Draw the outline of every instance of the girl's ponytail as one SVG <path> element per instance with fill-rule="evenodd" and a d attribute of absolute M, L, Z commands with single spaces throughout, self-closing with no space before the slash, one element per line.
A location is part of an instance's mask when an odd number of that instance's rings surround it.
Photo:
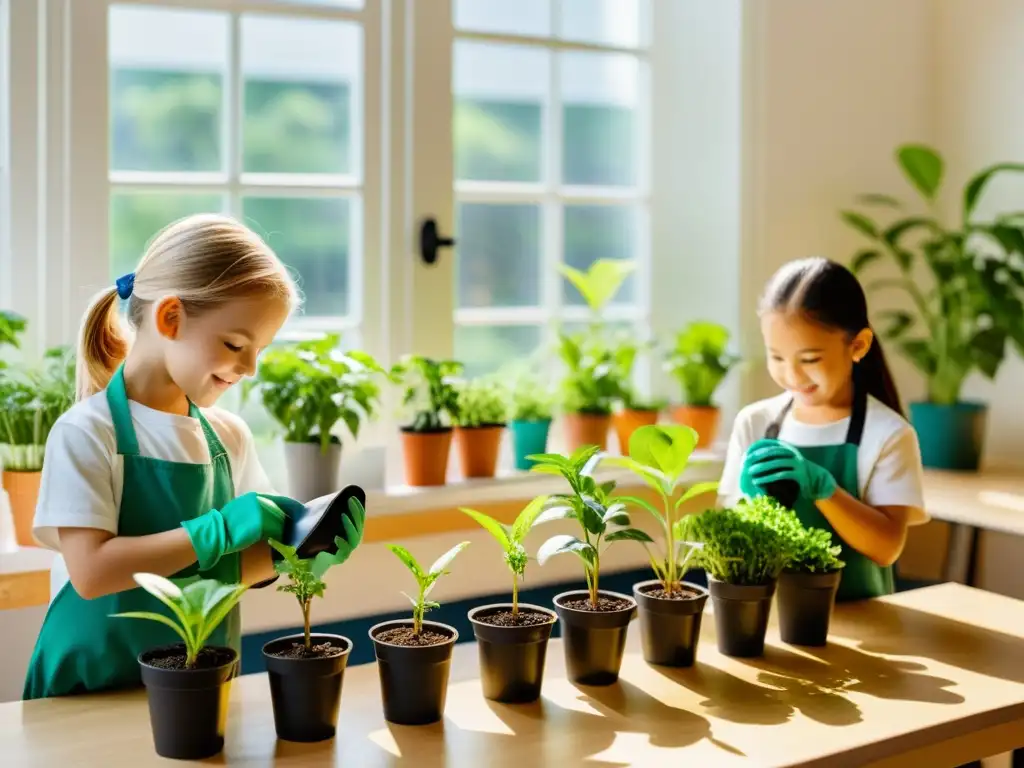
<path fill-rule="evenodd" d="M 127 357 L 129 343 L 123 331 L 123 327 L 117 312 L 118 290 L 114 285 L 94 297 L 85 315 L 79 336 L 76 365 L 76 382 L 77 400 L 83 400 L 105 388 L 119 365 Z"/>
<path fill-rule="evenodd" d="M 896 385 L 888 365 L 887 360 L 880 341 L 876 334 L 868 351 L 859 363 L 855 365 L 855 374 L 858 378 L 858 384 L 866 388 L 868 393 L 893 410 L 905 417 Z"/>

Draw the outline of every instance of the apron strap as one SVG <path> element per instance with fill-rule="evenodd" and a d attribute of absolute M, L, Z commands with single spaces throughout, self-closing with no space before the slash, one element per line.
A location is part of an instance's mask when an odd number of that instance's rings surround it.
<path fill-rule="evenodd" d="M 197 406 L 189 399 L 189 408 L 190 416 L 197 419 L 200 423 L 207 441 L 211 459 L 211 462 L 219 458 L 226 456 L 227 452 L 215 431 Z"/>
<path fill-rule="evenodd" d="M 124 364 L 122 363 L 114 374 L 105 390 L 107 400 L 111 413 L 115 434 L 118 454 L 123 456 L 132 455 L 139 455 L 138 441 L 130 411 L 123 374 Z"/>
<path fill-rule="evenodd" d="M 782 425 L 785 419 L 792 407 L 793 403 L 792 397 L 782 409 L 774 421 L 770 423 L 765 432 L 764 438 L 767 439 L 777 440 L 780 433 Z"/>
<path fill-rule="evenodd" d="M 866 420 L 867 400 L 867 390 L 859 383 L 859 377 L 855 369 L 853 404 L 846 442 L 851 445 L 860 446 L 862 439 Z"/>

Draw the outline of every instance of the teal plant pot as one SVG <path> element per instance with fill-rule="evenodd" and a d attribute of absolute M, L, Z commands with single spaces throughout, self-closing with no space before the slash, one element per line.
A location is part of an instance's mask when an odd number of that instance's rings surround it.
<path fill-rule="evenodd" d="M 545 453 L 546 449 L 551 420 L 521 421 L 513 420 L 509 424 L 513 440 L 516 470 L 529 470 L 534 463 L 528 460 L 526 456 Z"/>
<path fill-rule="evenodd" d="M 961 402 L 951 405 L 941 405 L 925 402 L 910 403 L 911 422 L 917 433 L 920 445 L 923 466 L 936 469 L 959 471 L 978 471 L 986 430 L 987 406 L 981 403 Z"/>

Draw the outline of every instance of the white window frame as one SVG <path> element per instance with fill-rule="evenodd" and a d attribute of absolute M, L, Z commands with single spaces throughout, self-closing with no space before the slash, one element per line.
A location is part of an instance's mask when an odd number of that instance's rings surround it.
<path fill-rule="evenodd" d="M 0 308 L 10 306 L 13 281 L 10 251 L 10 139 L 9 56 L 10 58 L 9 9 L 7 0 L 0 0 Z"/>

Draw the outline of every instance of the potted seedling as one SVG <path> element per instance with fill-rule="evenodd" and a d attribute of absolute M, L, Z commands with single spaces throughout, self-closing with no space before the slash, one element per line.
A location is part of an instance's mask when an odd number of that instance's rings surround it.
<path fill-rule="evenodd" d="M 777 601 L 781 639 L 787 643 L 806 646 L 824 646 L 827 642 L 831 617 L 845 563 L 839 559 L 841 546 L 833 545 L 831 533 L 825 529 L 804 527 L 795 513 L 767 495 L 742 501 L 736 508 L 739 513 L 763 522 L 788 540 L 791 552 L 790 558 L 779 579 Z"/>
<path fill-rule="evenodd" d="M 275 563 L 275 571 L 289 579 L 277 590 L 294 595 L 302 611 L 304 634 L 281 637 L 264 644 L 262 651 L 267 667 L 277 735 L 281 739 L 300 742 L 321 741 L 335 737 L 344 674 L 353 644 L 347 637 L 333 634 L 311 632 L 311 609 L 314 598 L 322 597 L 326 588 L 323 577 L 330 568 L 344 561 L 358 543 L 365 518 L 365 509 L 357 499 L 349 497 L 347 514 L 343 514 L 341 523 L 346 536 L 335 538 L 336 552 L 323 551 L 310 558 L 299 557 L 296 548 L 271 539 L 267 542 L 282 556 Z"/>
<path fill-rule="evenodd" d="M 528 470 L 534 465 L 528 456 L 546 453 L 555 399 L 540 378 L 532 375 L 518 377 L 511 388 L 510 427 L 513 441 L 514 463 L 516 470 Z"/>
<path fill-rule="evenodd" d="M 572 518 L 579 524 L 582 538 L 568 534 L 554 535 L 539 548 L 537 558 L 541 566 L 552 556 L 571 552 L 579 558 L 583 566 L 587 589 L 567 591 L 554 597 L 556 611 L 562 623 L 563 645 L 569 677 L 573 682 L 585 685 L 611 685 L 618 680 L 629 624 L 636 615 L 636 600 L 629 596 L 599 588 L 601 557 L 605 548 L 616 541 L 630 540 L 650 543 L 652 539 L 644 531 L 628 527 L 630 522 L 625 503 L 613 499 L 614 481 L 598 484 L 591 474 L 602 457 L 595 446 L 584 446 L 568 457 L 557 454 L 545 454 L 534 457 L 536 464 L 531 471 L 561 475 L 568 483 L 572 492 L 553 496 L 535 523 Z"/>
<path fill-rule="evenodd" d="M 558 330 L 558 353 L 565 368 L 561 382 L 563 417 L 566 444 L 570 452 L 587 445 L 597 446 L 602 451 L 606 449 L 613 407 L 622 389 L 623 381 L 616 346 L 601 316 L 602 310 L 612 299 L 635 266 L 634 262 L 611 259 L 597 259 L 585 273 L 566 265 L 560 265 L 560 272 L 577 290 L 587 304 L 589 315 L 584 330 L 573 332 L 563 329 Z"/>
<path fill-rule="evenodd" d="M 463 372 L 463 365 L 455 360 L 438 361 L 418 355 L 408 355 L 391 368 L 392 379 L 404 386 L 403 405 L 413 411 L 411 421 L 401 428 L 406 481 L 411 486 L 438 486 L 446 483 L 452 436 L 452 424 L 458 413 L 457 377 Z"/>
<path fill-rule="evenodd" d="M 75 401 L 74 357 L 63 348 L 54 348 L 47 352 L 41 364 L 18 362 L 0 367 L 0 465 L 3 469 L 2 483 L 10 499 L 16 543 L 24 547 L 38 546 L 32 533 L 47 438 L 58 419 Z M 5 319 L 6 334 L 18 327 Z"/>
<path fill-rule="evenodd" d="M 463 478 L 487 478 L 495 476 L 502 437 L 507 419 L 506 394 L 497 382 L 486 377 L 462 382 L 457 387 L 457 404 L 454 431 Z"/>
<path fill-rule="evenodd" d="M 689 515 L 676 523 L 676 537 L 702 544 L 694 553 L 693 564 L 706 569 L 713 609 L 719 652 L 736 657 L 753 657 L 762 655 L 771 605 L 779 575 L 791 557 L 790 542 L 766 524 L 731 508 L 711 509 L 699 514 Z"/>
<path fill-rule="evenodd" d="M 717 436 L 720 419 L 720 408 L 714 401 L 714 396 L 725 377 L 740 359 L 729 351 L 730 334 L 727 328 L 719 324 L 706 321 L 695 321 L 680 330 L 675 336 L 674 345 L 668 352 L 665 362 L 665 368 L 679 383 L 683 397 L 683 403 L 672 410 L 672 418 L 677 423 L 693 427 L 701 437 L 697 447 L 704 448 L 712 444 Z"/>
<path fill-rule="evenodd" d="M 380 407 L 381 383 L 386 376 L 384 369 L 368 353 L 357 351 L 343 352 L 338 334 L 330 334 L 323 338 L 272 347 L 264 352 L 253 380 L 244 382 L 242 392 L 243 404 L 253 391 L 258 392 L 265 409 L 284 431 L 284 450 L 289 480 L 289 495 L 305 503 L 338 490 L 342 442 L 334 430 L 339 423 L 344 423 L 354 440 L 358 439 L 361 426 L 376 417 Z"/>
<path fill-rule="evenodd" d="M 657 521 L 663 537 L 663 551 L 657 555 L 652 554 L 648 542 L 641 542 L 648 554 L 656 578 L 633 585 L 633 594 L 638 604 L 644 657 L 651 664 L 686 668 L 693 664 L 699 639 L 702 614 L 709 593 L 705 588 L 683 582 L 689 560 L 701 545 L 677 538 L 676 524 L 681 518 L 680 509 L 689 501 L 716 489 L 718 482 L 697 483 L 680 493 L 682 478 L 699 437 L 690 426 L 642 426 L 633 433 L 629 445 L 629 457 L 611 457 L 607 462 L 630 470 L 657 492 L 661 499 L 661 510 L 641 497 L 617 496 L 616 501 L 641 507 L 649 512 Z"/>
<path fill-rule="evenodd" d="M 159 600 L 169 610 L 160 612 L 133 611 L 113 614 L 117 618 L 143 619 L 153 622 L 150 635 L 154 645 L 138 655 L 142 681 L 147 691 L 151 727 L 157 754 L 170 759 L 199 760 L 216 755 L 223 750 L 230 684 L 238 669 L 238 652 L 233 648 L 206 643 L 234 609 L 247 587 L 243 584 L 224 584 L 214 579 L 195 579 L 183 586 L 163 577 L 148 573 L 136 573 L 133 577 L 138 585 Z M 156 624 L 170 627 L 184 643 L 168 645 L 166 631 Z"/>
<path fill-rule="evenodd" d="M 494 536 L 502 547 L 505 562 L 512 574 L 512 603 L 492 604 L 471 609 L 468 616 L 473 626 L 478 645 L 483 689 L 486 698 L 505 703 L 525 703 L 537 700 L 540 695 L 548 643 L 557 615 L 551 610 L 534 605 L 518 603 L 518 590 L 529 558 L 522 542 L 544 509 L 546 497 L 534 498 L 520 513 L 510 527 L 478 511 L 465 508 L 461 510 Z"/>
<path fill-rule="evenodd" d="M 374 644 L 381 687 L 385 719 L 389 722 L 402 725 L 423 725 L 440 721 L 444 711 L 453 646 L 458 639 L 458 631 L 450 625 L 424 620 L 424 613 L 441 605 L 427 599 L 440 577 L 448 573 L 447 569 L 451 562 L 470 543 L 464 540 L 436 560 L 428 570 L 424 570 L 408 550 L 399 545 L 389 544 L 389 548 L 411 572 L 419 588 L 416 597 L 407 596 L 414 607 L 412 619 L 382 622 L 372 627 L 368 633 Z"/>

